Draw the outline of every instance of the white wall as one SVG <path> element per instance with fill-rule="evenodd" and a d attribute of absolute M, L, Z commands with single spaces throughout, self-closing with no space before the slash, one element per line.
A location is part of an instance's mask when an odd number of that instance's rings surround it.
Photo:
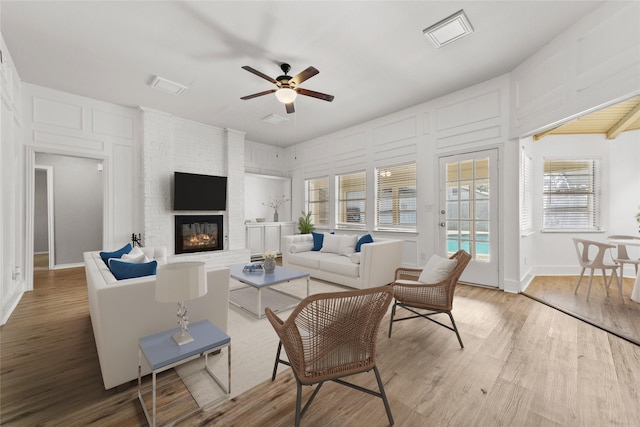
<path fill-rule="evenodd" d="M 245 197 L 244 168 L 244 133 L 210 126 L 174 117 L 168 114 L 143 108 L 143 162 L 140 183 L 143 187 L 144 223 L 144 244 L 148 246 L 166 246 L 169 255 L 180 261 L 195 260 L 206 262 L 208 267 L 220 266 L 250 261 L 250 252 L 245 247 L 244 206 Z M 172 203 L 172 181 L 174 171 L 222 176 L 227 176 L 227 210 L 223 212 L 206 212 L 212 214 L 224 214 L 224 251 L 207 252 L 175 255 L 175 213 Z M 179 215 L 200 215 L 204 212 L 188 211 L 180 211 Z"/>
<path fill-rule="evenodd" d="M 279 200 L 283 197 L 289 201 L 282 204 L 278 210 L 278 222 L 292 221 L 291 203 L 290 199 L 291 195 L 291 180 L 288 178 L 278 177 L 267 175 L 245 174 L 245 220 L 255 222 L 257 218 L 263 218 L 268 222 L 274 221 L 274 210 L 269 206 L 269 202 L 273 200 Z M 297 220 L 297 216 L 293 219 Z"/>
<path fill-rule="evenodd" d="M 507 138 L 509 87 L 508 75 L 497 78 L 428 102 L 337 132 L 302 143 L 288 149 L 287 156 L 292 174 L 292 211 L 297 212 L 304 208 L 304 179 L 328 175 L 331 184 L 336 174 L 365 170 L 367 174 L 367 230 L 380 237 L 405 239 L 405 251 L 402 263 L 408 266 L 424 265 L 429 257 L 437 251 L 438 229 L 437 221 L 438 195 L 438 156 L 485 148 L 496 148 L 504 155 Z M 374 168 L 409 162 L 416 161 L 417 179 L 418 229 L 416 233 L 389 232 L 374 230 Z M 504 217 L 498 235 L 505 236 L 503 229 L 514 219 Z M 517 183 L 513 189 L 505 185 L 499 192 L 515 193 L 517 201 Z M 330 194 L 330 211 L 333 211 L 333 194 Z M 509 279 L 509 283 L 519 283 L 517 276 Z M 499 286 L 503 287 L 505 280 L 501 277 Z M 511 244 L 517 245 L 517 239 L 513 238 Z M 507 200 L 513 198 L 507 193 Z M 330 228 L 336 227 L 332 221 Z"/>
<path fill-rule="evenodd" d="M 38 153 L 35 159 L 36 165 L 51 166 L 53 177 L 54 233 L 54 263 L 56 267 L 67 266 L 77 266 L 83 264 L 83 253 L 87 251 L 103 250 L 103 181 L 102 160 Z M 47 216 L 45 204 L 44 216 L 46 226 Z M 34 222 L 34 238 L 36 235 L 36 228 Z M 43 237 L 48 240 L 48 234 Z M 46 191 L 44 196 L 46 202 Z"/>
<path fill-rule="evenodd" d="M 601 135 L 550 135 L 530 145 L 530 150 L 533 160 L 533 186 L 534 227 L 535 233 L 526 239 L 531 240 L 529 258 L 535 267 L 533 273 L 537 275 L 577 275 L 581 272 L 571 237 L 575 237 L 606 242 L 608 235 L 615 234 L 638 235 L 638 224 L 635 219 L 635 215 L 640 209 L 640 131 L 621 133 L 615 140 L 607 140 Z M 542 232 L 542 190 L 544 158 L 576 157 L 585 155 L 585 158 L 597 158 L 601 160 L 601 232 L 578 233 Z M 635 276 L 632 266 L 626 273 L 631 277 Z"/>
<path fill-rule="evenodd" d="M 25 222 L 23 218 L 25 214 L 24 201 L 24 157 L 21 148 L 22 123 L 21 96 L 22 85 L 9 51 L 3 39 L 0 34 L 0 48 L 3 54 L 3 61 L 0 65 L 0 126 L 1 132 L 0 155 L 0 205 L 0 324 L 4 324 L 19 301 L 25 287 Z M 17 269 L 21 270 L 21 274 L 15 274 Z"/>

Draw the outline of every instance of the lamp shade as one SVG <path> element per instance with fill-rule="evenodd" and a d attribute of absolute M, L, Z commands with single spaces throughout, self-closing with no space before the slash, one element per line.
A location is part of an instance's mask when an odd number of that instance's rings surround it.
<path fill-rule="evenodd" d="M 294 90 L 289 88 L 280 88 L 282 89 L 278 89 L 275 93 L 277 99 L 282 103 L 287 104 L 293 102 L 296 98 L 298 93 Z"/>
<path fill-rule="evenodd" d="M 155 297 L 158 302 L 172 303 L 181 302 L 201 297 L 207 293 L 207 285 L 205 273 L 205 262 L 180 262 L 158 266 L 156 278 Z"/>

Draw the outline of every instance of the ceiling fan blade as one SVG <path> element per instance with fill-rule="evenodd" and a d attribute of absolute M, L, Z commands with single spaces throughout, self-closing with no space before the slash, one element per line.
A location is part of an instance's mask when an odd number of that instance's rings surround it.
<path fill-rule="evenodd" d="M 330 102 L 334 100 L 334 96 L 314 91 L 301 88 L 296 88 L 295 90 L 298 94 L 312 97 Z"/>
<path fill-rule="evenodd" d="M 294 105 L 294 103 L 292 102 L 290 103 L 285 104 L 287 113 L 290 114 L 295 112 Z"/>
<path fill-rule="evenodd" d="M 246 100 L 269 94 L 276 92 L 276 89 L 272 89 L 270 90 L 269 90 L 242 97 L 239 99 Z"/>
<path fill-rule="evenodd" d="M 249 66 L 244 66 L 240 67 L 272 83 L 276 84 L 278 83 L 276 80 L 269 76 Z"/>
<path fill-rule="evenodd" d="M 315 68 L 311 66 L 306 69 L 291 79 L 290 78 L 290 83 L 293 83 L 295 87 L 296 86 L 297 86 L 303 82 L 319 73 L 319 71 Z"/>

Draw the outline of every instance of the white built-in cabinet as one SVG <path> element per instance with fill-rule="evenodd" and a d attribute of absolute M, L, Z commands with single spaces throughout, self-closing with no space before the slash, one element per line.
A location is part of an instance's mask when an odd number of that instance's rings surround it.
<path fill-rule="evenodd" d="M 280 242 L 282 236 L 291 235 L 295 232 L 295 222 L 271 222 L 269 223 L 251 223 L 246 225 L 246 243 L 250 251 L 252 257 L 261 257 L 265 251 L 272 251 L 281 252 Z"/>

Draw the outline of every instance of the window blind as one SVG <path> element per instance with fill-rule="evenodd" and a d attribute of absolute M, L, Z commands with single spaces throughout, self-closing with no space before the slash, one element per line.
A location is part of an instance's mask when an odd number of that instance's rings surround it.
<path fill-rule="evenodd" d="M 314 178 L 308 179 L 305 180 L 306 205 L 306 212 L 311 212 L 311 221 L 314 225 L 321 226 L 329 226 L 329 177 L 327 176 Z"/>
<path fill-rule="evenodd" d="M 363 171 L 336 176 L 337 204 L 337 219 L 336 224 L 337 228 L 365 228 L 366 224 L 365 220 L 366 216 L 366 173 Z"/>
<path fill-rule="evenodd" d="M 380 229 L 401 229 L 416 230 L 417 219 L 416 164 L 415 162 L 407 164 L 376 168 L 376 227 Z"/>
<path fill-rule="evenodd" d="M 600 192 L 599 183 L 600 179 L 599 160 L 595 159 L 545 159 L 544 166 L 543 201 L 543 228 L 549 230 L 598 230 L 600 215 Z"/>
<path fill-rule="evenodd" d="M 532 177 L 532 157 L 523 149 L 521 153 L 521 172 L 520 185 L 520 208 L 521 230 L 521 235 L 526 235 L 533 232 L 533 211 Z"/>

